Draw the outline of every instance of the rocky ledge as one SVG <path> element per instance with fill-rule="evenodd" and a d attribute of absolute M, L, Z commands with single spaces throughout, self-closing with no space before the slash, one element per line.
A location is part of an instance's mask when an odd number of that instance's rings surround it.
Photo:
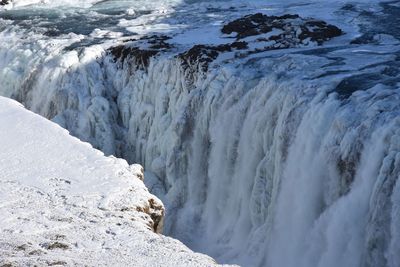
<path fill-rule="evenodd" d="M 132 40 L 126 41 L 126 44 L 120 45 L 112 48 L 108 51 L 114 56 L 114 60 L 118 61 L 122 64 L 128 59 L 129 61 L 134 63 L 138 68 L 144 68 L 148 66 L 151 57 L 155 56 L 161 52 L 165 52 L 171 49 L 173 46 L 166 41 L 172 38 L 164 35 L 152 35 L 150 36 L 145 36 L 136 40 Z"/>
<path fill-rule="evenodd" d="M 207 70 L 208 64 L 216 59 L 218 55 L 224 52 L 235 52 L 233 57 L 243 57 L 247 55 L 271 50 L 293 48 L 305 46 L 322 45 L 324 42 L 342 34 L 342 32 L 338 27 L 328 24 L 323 21 L 310 18 L 303 18 L 298 15 L 287 14 L 282 16 L 270 16 L 260 13 L 246 16 L 228 23 L 222 27 L 221 31 L 226 37 L 234 40 L 233 43 L 215 46 L 203 46 L 199 45 L 179 55 L 186 65 L 192 65 L 196 63 L 202 64 L 203 70 Z"/>
<path fill-rule="evenodd" d="M 221 54 L 232 53 L 223 58 L 241 58 L 256 53 L 272 50 L 322 45 L 326 41 L 343 34 L 341 29 L 324 21 L 311 18 L 303 18 L 296 14 L 287 14 L 280 16 L 271 16 L 260 13 L 256 13 L 234 20 L 223 25 L 220 31 L 222 36 L 228 43 L 217 45 L 212 45 L 198 44 L 187 50 L 175 56 L 182 61 L 182 65 L 187 68 L 196 68 L 200 67 L 203 71 L 207 71 L 210 63 L 216 60 Z M 173 46 L 169 41 L 171 37 L 163 35 L 159 36 L 154 35 L 146 37 L 143 37 L 137 40 L 132 40 L 123 45 L 111 48 L 109 51 L 113 56 L 116 61 L 124 62 L 128 58 L 139 67 L 146 67 L 149 63 L 150 58 L 162 52 L 170 51 Z"/>
<path fill-rule="evenodd" d="M 243 39 L 250 36 L 272 33 L 268 38 L 256 39 L 263 42 L 265 39 L 282 42 L 285 40 L 291 40 L 296 43 L 308 44 L 310 42 L 316 42 L 319 46 L 325 41 L 342 34 L 342 31 L 338 28 L 323 21 L 310 18 L 302 18 L 296 14 L 288 14 L 281 16 L 269 16 L 258 12 L 257 14 L 249 15 L 231 22 L 223 26 L 222 33 L 227 34 L 234 34 L 237 40 Z"/>

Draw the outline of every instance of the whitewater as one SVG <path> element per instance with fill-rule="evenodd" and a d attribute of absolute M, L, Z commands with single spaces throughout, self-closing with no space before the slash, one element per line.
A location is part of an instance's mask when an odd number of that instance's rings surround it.
<path fill-rule="evenodd" d="M 18 101 L 34 112 L 57 123 L 75 136 L 104 152 L 144 166 L 147 188 L 162 200 L 166 208 L 164 233 L 180 240 L 192 249 L 213 256 L 218 262 L 270 267 L 400 266 L 400 55 L 399 2 L 364 1 L 347 3 L 342 1 L 213 1 L 15 1 L 0 9 L 0 94 Z M 284 26 L 259 35 L 240 37 L 220 31 L 229 22 L 259 12 L 269 15 L 299 14 L 300 17 L 277 18 Z M 300 37 L 307 22 L 306 17 L 324 21 L 341 29 L 339 33 L 320 42 Z M 189 50 L 197 45 L 207 51 L 193 62 Z M 287 39 L 275 42 L 270 36 L 280 36 L 283 30 Z M 232 47 L 246 42 L 246 49 Z M 326 27 L 320 21 L 312 27 Z"/>

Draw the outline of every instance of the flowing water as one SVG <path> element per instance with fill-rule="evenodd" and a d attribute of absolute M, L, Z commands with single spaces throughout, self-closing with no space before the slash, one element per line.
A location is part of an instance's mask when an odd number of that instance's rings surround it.
<path fill-rule="evenodd" d="M 369 31 L 374 34 L 352 43 L 345 37 L 324 47 L 271 51 L 222 63 L 206 72 L 199 71 L 191 75 L 171 52 L 152 59 L 147 68 L 139 68 L 131 62 L 116 61 L 107 49 L 140 34 L 156 31 L 166 34 L 185 29 L 200 29 L 198 21 L 217 26 L 230 16 L 251 12 L 257 4 L 165 1 L 103 1 L 86 8 L 66 6 L 32 6 L 0 11 L 0 94 L 19 100 L 28 108 L 56 122 L 78 137 L 103 151 L 143 165 L 147 171 L 146 178 L 148 187 L 163 200 L 167 207 L 165 234 L 178 238 L 194 250 L 206 253 L 225 263 L 237 263 L 249 266 L 289 267 L 294 266 L 386 266 L 395 267 L 400 265 L 400 116 L 399 44 L 396 29 L 370 26 L 377 19 L 373 12 L 381 12 L 389 21 L 395 8 L 363 3 L 341 9 L 332 4 L 332 22 L 344 19 L 343 28 L 350 21 L 360 29 L 360 36 Z M 312 13 L 321 6 L 285 6 L 280 10 L 278 2 L 272 10 Z M 189 43 L 176 44 L 176 50 L 185 48 Z M 270 10 L 264 3 L 256 10 Z M 364 11 L 376 8 L 370 15 Z"/>

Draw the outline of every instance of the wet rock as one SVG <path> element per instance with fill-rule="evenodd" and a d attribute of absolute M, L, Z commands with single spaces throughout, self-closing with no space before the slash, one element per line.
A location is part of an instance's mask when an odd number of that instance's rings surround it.
<path fill-rule="evenodd" d="M 205 71 L 208 69 L 208 64 L 215 60 L 218 56 L 220 54 L 224 52 L 231 52 L 237 50 L 247 49 L 248 47 L 247 43 L 242 41 L 243 42 L 235 42 L 231 44 L 225 44 L 216 46 L 208 45 L 196 45 L 189 50 L 185 52 L 178 55 L 182 62 L 185 67 L 197 64 L 201 66 L 202 70 Z"/>
<path fill-rule="evenodd" d="M 163 35 L 151 35 L 153 36 L 148 36 L 141 38 L 141 40 L 145 40 L 149 44 L 149 48 L 153 49 L 162 50 L 167 50 L 172 48 L 172 45 L 166 42 L 167 40 L 171 39 L 171 37 Z"/>
<path fill-rule="evenodd" d="M 187 74 L 192 74 L 199 70 L 203 71 L 207 71 L 210 63 L 214 61 L 223 53 L 232 52 L 231 58 L 239 57 L 271 50 L 291 48 L 303 46 L 307 46 L 311 44 L 320 45 L 325 41 L 342 34 L 340 29 L 323 21 L 309 18 L 303 18 L 296 14 L 287 14 L 280 16 L 270 16 L 260 13 L 248 15 L 228 23 L 222 27 L 221 32 L 228 35 L 236 34 L 233 36 L 227 36 L 229 41 L 233 37 L 233 41 L 225 44 L 215 45 L 198 44 L 176 56 L 181 60 L 183 68 L 191 70 Z M 128 61 L 138 67 L 144 69 L 150 64 L 150 58 L 155 56 L 162 52 L 170 51 L 173 47 L 168 42 L 170 37 L 163 35 L 153 35 L 134 40 L 128 40 L 126 44 L 110 48 L 109 52 L 113 55 L 114 59 L 122 63 Z M 250 39 L 251 35 L 256 37 Z"/>
<path fill-rule="evenodd" d="M 207 71 L 210 63 L 215 60 L 220 54 L 228 52 L 235 52 L 231 57 L 244 57 L 248 55 L 272 50 L 292 48 L 313 45 L 321 45 L 326 41 L 343 33 L 340 29 L 323 21 L 310 18 L 303 18 L 296 14 L 288 14 L 280 16 L 270 16 L 260 13 L 248 15 L 228 23 L 222 27 L 221 31 L 228 38 L 234 38 L 234 42 L 221 45 L 196 45 L 187 51 L 178 55 L 182 61 L 185 68 L 191 67 L 192 72 L 197 71 L 196 64 L 204 71 Z"/>
<path fill-rule="evenodd" d="M 115 61 L 119 61 L 122 63 L 128 59 L 129 59 L 131 63 L 135 65 L 139 68 L 146 68 L 150 62 L 150 58 L 156 56 L 159 52 L 164 52 L 172 48 L 170 44 L 166 42 L 170 37 L 162 35 L 152 35 L 143 37 L 137 40 L 128 40 L 125 44 L 110 48 L 109 51 L 113 56 Z"/>
<path fill-rule="evenodd" d="M 0 6 L 3 6 L 8 4 L 12 1 L 8 0 L 0 0 Z"/>
<path fill-rule="evenodd" d="M 222 33 L 227 34 L 237 33 L 236 39 L 241 39 L 250 36 L 257 35 L 270 32 L 274 28 L 282 28 L 284 24 L 283 21 L 287 19 L 296 19 L 300 17 L 298 15 L 294 15 L 288 14 L 281 16 L 271 16 L 265 15 L 261 13 L 256 14 L 248 15 L 242 18 L 232 21 L 222 27 Z"/>
<path fill-rule="evenodd" d="M 300 42 L 307 39 L 311 41 L 316 42 L 320 45 L 325 41 L 342 34 L 342 31 L 336 26 L 328 24 L 324 21 L 307 18 L 303 18 L 296 14 L 286 14 L 282 16 L 270 16 L 260 13 L 249 15 L 233 21 L 222 27 L 222 33 L 227 34 L 237 33 L 235 37 L 239 40 L 250 36 L 259 35 L 273 32 L 273 30 L 278 30 L 282 33 L 274 35 L 267 39 L 271 40 L 296 39 Z"/>
<path fill-rule="evenodd" d="M 114 57 L 115 60 L 119 60 L 123 62 L 128 58 L 133 60 L 134 64 L 138 66 L 139 67 L 145 67 L 149 66 L 150 58 L 158 54 L 158 50 L 147 50 L 141 49 L 137 47 L 127 47 L 123 45 L 122 45 L 115 47 L 111 48 L 110 52 Z"/>
<path fill-rule="evenodd" d="M 327 24 L 326 22 L 318 20 L 309 20 L 304 23 L 304 25 L 300 26 L 301 30 L 301 32 L 298 36 L 300 40 L 304 40 L 308 38 L 312 41 L 317 42 L 319 46 L 320 45 L 325 41 L 332 39 L 334 37 L 342 35 L 342 30 L 337 27 L 333 25 Z"/>

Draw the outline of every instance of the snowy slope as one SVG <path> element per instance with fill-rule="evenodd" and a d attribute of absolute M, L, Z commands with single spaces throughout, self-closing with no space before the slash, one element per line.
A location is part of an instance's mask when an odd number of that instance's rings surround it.
<path fill-rule="evenodd" d="M 16 102 L 4 98 L 0 98 L 0 193 L 0 265 L 11 264 L 15 266 L 42 265 L 116 266 L 213 266 L 216 262 L 207 256 L 193 253 L 180 242 L 153 232 L 154 220 L 148 215 L 161 216 L 163 207 L 159 200 L 148 192 L 141 180 L 143 173 L 140 165 L 129 165 L 123 160 L 105 156 L 99 151 L 69 135 L 67 131 L 52 123 L 26 110 Z"/>

